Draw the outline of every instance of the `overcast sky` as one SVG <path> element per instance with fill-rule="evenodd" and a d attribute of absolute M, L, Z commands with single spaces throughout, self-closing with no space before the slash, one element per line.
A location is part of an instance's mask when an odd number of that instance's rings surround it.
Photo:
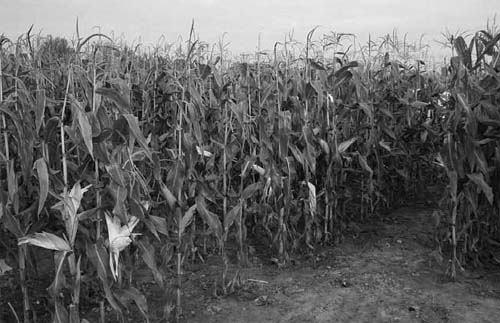
<path fill-rule="evenodd" d="M 194 19 L 196 31 L 201 40 L 213 43 L 226 31 L 226 39 L 231 42 L 230 48 L 233 53 L 252 52 L 256 49 L 260 32 L 263 48 L 271 49 L 274 43 L 284 39 L 284 35 L 293 30 L 296 39 L 302 41 L 309 30 L 320 24 L 319 33 L 338 32 L 355 33 L 362 39 L 366 39 L 368 34 L 378 37 L 397 29 L 401 35 L 408 32 L 408 37 L 415 40 L 425 33 L 424 42 L 433 43 L 447 27 L 450 31 L 475 31 L 485 28 L 488 17 L 492 19 L 500 9 L 500 0 L 314 0 L 288 1 L 258 0 L 243 1 L 235 0 L 102 0 L 0 0 L 0 33 L 14 38 L 27 31 L 33 23 L 35 32 L 70 37 L 74 35 L 77 16 L 81 35 L 87 35 L 98 30 L 95 26 L 100 26 L 102 32 L 109 34 L 113 31 L 115 36 L 123 35 L 127 40 L 137 43 L 140 36 L 144 44 L 155 44 L 163 34 L 168 42 L 176 42 L 180 37 L 187 40 L 192 19 Z"/>

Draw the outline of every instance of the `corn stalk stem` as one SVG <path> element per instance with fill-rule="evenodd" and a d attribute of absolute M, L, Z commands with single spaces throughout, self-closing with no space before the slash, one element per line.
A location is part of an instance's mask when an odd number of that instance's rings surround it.
<path fill-rule="evenodd" d="M 10 158 L 9 151 L 9 147 L 8 134 L 6 128 L 6 121 L 5 116 L 2 112 L 1 117 L 2 115 L 2 127 L 4 140 L 5 154 L 6 159 L 9 160 Z M 3 101 L 3 73 L 2 68 L 3 70 L 2 59 L 2 51 L 0 46 L 0 105 Z"/>
<path fill-rule="evenodd" d="M 224 120 L 226 121 L 225 125 L 224 136 L 223 159 L 223 219 L 227 219 L 227 209 L 228 205 L 227 196 L 228 191 L 227 164 L 227 144 L 229 132 L 228 108 L 226 103 L 224 106 Z M 222 274 L 222 285 L 223 293 L 226 294 L 226 277 L 228 269 L 228 260 L 226 254 L 225 247 L 225 243 L 227 236 L 228 232 L 224 232 L 224 235 L 220 244 L 220 250 L 222 259 L 224 266 Z"/>
<path fill-rule="evenodd" d="M 177 242 L 178 246 L 177 251 L 177 277 L 176 300 L 176 321 L 179 322 L 181 318 L 182 314 L 182 233 L 180 227 L 182 220 L 182 210 L 180 206 L 176 207 L 177 218 L 177 222 L 179 226 L 178 230 Z M 185 102 L 185 91 L 183 86 L 181 97 L 181 104 L 179 105 L 178 118 L 178 159 L 177 163 L 179 168 L 179 163 L 181 163 L 183 155 L 182 150 L 182 124 Z M 182 196 L 182 188 L 178 187 L 177 190 L 177 199 L 180 203 Z"/>
<path fill-rule="evenodd" d="M 66 107 L 68 99 L 70 85 L 72 74 L 72 70 L 70 65 L 68 74 L 68 78 L 66 86 L 65 95 L 62 109 L 61 113 L 60 128 L 61 144 L 62 160 L 63 174 L 64 192 L 66 192 L 68 187 L 67 161 L 66 149 L 65 146 L 64 123 L 65 115 L 66 111 Z"/>
<path fill-rule="evenodd" d="M 23 299 L 23 313 L 24 323 L 28 323 L 31 321 L 29 316 L 30 312 L 30 305 L 28 291 L 26 283 L 26 263 L 27 249 L 27 245 L 23 244 L 18 246 L 18 254 L 20 282 Z"/>

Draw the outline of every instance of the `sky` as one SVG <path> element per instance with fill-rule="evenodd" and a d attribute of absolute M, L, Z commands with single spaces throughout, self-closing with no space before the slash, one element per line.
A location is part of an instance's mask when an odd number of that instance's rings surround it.
<path fill-rule="evenodd" d="M 292 30 L 295 39 L 304 43 L 308 31 L 319 25 L 316 34 L 326 34 L 332 31 L 356 34 L 361 41 L 368 39 L 368 35 L 377 38 L 396 29 L 401 37 L 406 33 L 409 40 L 417 40 L 423 35 L 423 40 L 435 48 L 440 47 L 434 40 L 443 40 L 441 32 L 476 31 L 485 28 L 488 19 L 492 20 L 500 10 L 500 0 L 301 0 L 252 0 L 248 1 L 232 0 L 76 0 L 0 0 L 0 33 L 15 39 L 34 25 L 33 32 L 72 38 L 76 33 L 76 22 L 77 18 L 81 37 L 98 31 L 121 38 L 133 44 L 156 45 L 162 36 L 168 44 L 188 39 L 191 22 L 195 21 L 195 31 L 199 39 L 214 44 L 224 35 L 225 42 L 230 42 L 229 49 L 234 53 L 253 52 L 257 49 L 259 36 L 261 40 L 261 49 L 271 49 L 276 41 L 282 41 Z"/>

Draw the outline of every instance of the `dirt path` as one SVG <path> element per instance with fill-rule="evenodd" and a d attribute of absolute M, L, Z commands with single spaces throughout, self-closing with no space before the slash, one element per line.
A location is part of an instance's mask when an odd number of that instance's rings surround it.
<path fill-rule="evenodd" d="M 457 282 L 448 282 L 443 275 L 443 266 L 432 252 L 432 235 L 429 227 L 431 211 L 426 209 L 404 208 L 387 215 L 377 226 L 358 228 L 343 244 L 318 251 L 315 269 L 311 259 L 289 268 L 279 269 L 270 265 L 255 266 L 245 271 L 243 287 L 233 294 L 222 298 L 210 296 L 210 283 L 220 269 L 215 265 L 195 274 L 189 280 L 192 287 L 187 289 L 185 297 L 186 310 L 185 317 L 186 322 L 301 322 L 434 322 L 500 322 L 500 272 L 479 273 L 470 271 L 460 276 Z"/>

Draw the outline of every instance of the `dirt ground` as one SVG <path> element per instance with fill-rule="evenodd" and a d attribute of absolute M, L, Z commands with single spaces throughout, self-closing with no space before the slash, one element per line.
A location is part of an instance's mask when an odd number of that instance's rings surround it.
<path fill-rule="evenodd" d="M 278 322 L 302 323 L 313 322 L 425 322 L 434 323 L 447 322 L 474 323 L 487 322 L 500 323 L 500 268 L 479 271 L 470 269 L 460 273 L 456 282 L 450 282 L 444 275 L 446 264 L 434 250 L 431 215 L 433 210 L 423 207 L 408 207 L 396 210 L 367 225 L 351 225 L 352 230 L 340 245 L 319 248 L 312 254 L 295 258 L 290 266 L 279 268 L 261 246 L 252 256 L 252 266 L 241 271 L 241 286 L 227 296 L 214 296 L 214 283 L 221 275 L 222 266 L 219 257 L 213 256 L 198 264 L 186 264 L 186 274 L 183 284 L 183 315 L 181 322 L 197 323 Z M 149 271 L 145 267 L 134 274 L 135 282 L 141 282 L 140 290 L 148 297 L 150 322 L 170 322 L 165 318 L 175 306 L 175 290 L 160 289 L 154 282 Z M 17 308 L 21 307 L 21 298 L 18 292 L 3 289 L 3 296 Z M 49 318 L 47 310 L 51 307 L 40 296 L 38 322 L 48 322 Z M 92 322 L 99 322 L 98 308 L 83 309 L 83 317 Z M 127 322 L 141 322 L 142 318 L 131 304 Z M 106 317 L 108 322 L 117 322 L 117 318 L 108 306 Z M 174 286 L 175 276 L 172 271 L 167 286 Z M 43 286 L 39 293 L 45 294 L 44 290 L 51 282 L 38 283 Z M 9 310 L 4 319 L 9 321 Z M 235 272 L 233 267 L 228 278 Z"/>
<path fill-rule="evenodd" d="M 315 256 L 303 259 L 297 264 L 288 268 L 278 268 L 269 263 L 257 264 L 243 273 L 243 285 L 239 290 L 229 296 L 217 298 L 210 295 L 210 286 L 205 285 L 221 270 L 215 265 L 198 273 L 193 273 L 185 297 L 185 322 L 214 322 L 301 322 L 427 322 L 431 323 L 448 322 L 500 322 L 500 269 L 487 271 L 466 271 L 460 274 L 456 282 L 450 282 L 444 274 L 446 263 L 441 261 L 432 248 L 431 218 L 432 210 L 412 207 L 399 209 L 383 217 L 377 225 L 360 226 L 340 245 L 319 250 Z"/>

